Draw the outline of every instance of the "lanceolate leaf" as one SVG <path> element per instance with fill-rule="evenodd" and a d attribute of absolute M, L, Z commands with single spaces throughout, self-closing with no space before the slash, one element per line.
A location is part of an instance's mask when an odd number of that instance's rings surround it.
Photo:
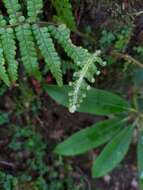
<path fill-rule="evenodd" d="M 120 118 L 114 118 L 116 119 L 107 120 L 99 122 L 91 126 L 76 133 L 60 144 L 56 147 L 55 152 L 59 154 L 68 156 L 71 155 L 76 155 L 80 154 L 97 147 L 107 142 L 108 141 L 116 134 L 122 129 L 123 125 L 122 119 L 121 121 Z"/>
<path fill-rule="evenodd" d="M 103 176 L 109 172 L 119 164 L 124 157 L 127 152 L 129 148 L 130 143 L 132 138 L 132 135 L 134 127 L 130 126 L 125 128 L 120 132 L 120 133 L 116 135 L 113 139 L 104 149 L 94 162 L 93 165 L 92 169 L 92 173 L 93 177 L 99 177 Z"/>
<path fill-rule="evenodd" d="M 138 163 L 139 177 L 140 190 L 142 190 L 143 188 L 143 131 L 141 132 L 140 133 L 138 144 L 138 154 L 137 152 L 138 156 Z"/>
<path fill-rule="evenodd" d="M 112 93 L 102 90 L 92 88 L 88 93 L 87 91 L 87 97 L 86 97 L 78 110 L 80 112 L 85 112 L 94 114 L 99 115 L 108 115 L 114 113 L 118 113 L 123 112 L 129 109 L 129 105 L 128 104 L 125 100 L 118 96 Z M 64 106 L 68 107 L 68 98 L 69 100 L 68 94 L 71 90 L 71 88 L 66 85 L 61 88 L 56 85 L 45 85 L 45 89 L 48 94 L 56 101 L 60 104 L 64 105 Z"/>

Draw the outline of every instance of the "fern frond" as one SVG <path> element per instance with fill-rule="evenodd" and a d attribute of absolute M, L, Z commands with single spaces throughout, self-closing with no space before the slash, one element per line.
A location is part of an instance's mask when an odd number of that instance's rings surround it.
<path fill-rule="evenodd" d="M 61 87 L 63 83 L 62 77 L 61 64 L 60 59 L 56 51 L 52 40 L 49 33 L 48 34 L 48 29 L 46 27 L 40 28 L 37 24 L 33 25 L 33 32 L 35 36 L 38 46 L 44 58 L 48 68 L 51 72 L 55 78 L 57 82 Z"/>
<path fill-rule="evenodd" d="M 94 63 L 100 63 L 98 64 L 103 65 L 107 64 L 99 57 L 99 51 L 98 51 L 94 54 L 89 53 L 88 50 L 84 49 L 85 48 L 75 46 L 72 42 L 70 38 L 70 33 L 69 29 L 67 29 L 65 25 L 60 25 L 58 28 L 51 26 L 48 27 L 49 32 L 52 34 L 53 38 L 55 38 L 58 42 L 63 48 L 69 57 L 71 57 L 77 65 L 79 69 L 79 71 L 74 73 L 74 77 L 77 79 L 73 82 L 70 82 L 70 86 L 71 84 L 73 88 L 72 92 L 69 93 L 70 98 L 69 101 L 70 101 L 69 108 L 70 112 L 72 112 L 72 113 L 76 111 L 83 99 L 86 95 L 86 90 L 90 88 L 90 87 L 87 82 L 94 82 L 94 74 L 99 75 L 100 73 Z"/>
<path fill-rule="evenodd" d="M 81 48 L 83 47 L 78 47 L 73 44 L 70 37 L 70 30 L 66 27 L 67 26 L 63 24 L 61 25 L 57 28 L 53 26 L 49 26 L 48 29 L 51 34 L 53 38 L 55 38 L 58 42 L 63 48 L 67 54 L 75 63 L 76 64 L 82 64 L 85 60 L 86 59 L 91 56 L 90 55 L 90 54 L 87 49 Z"/>
<path fill-rule="evenodd" d="M 28 24 L 22 24 L 24 25 L 20 25 L 15 29 L 16 31 L 16 35 L 19 42 L 20 50 L 22 58 L 23 64 L 27 73 L 34 76 L 38 79 L 40 80 L 41 79 L 41 75 L 39 70 L 37 56 L 35 47 L 34 42 L 34 40 L 32 34 L 31 26 Z"/>
<path fill-rule="evenodd" d="M 90 89 L 90 85 L 86 82 L 94 83 L 95 81 L 94 76 L 95 74 L 98 75 L 100 74 L 100 70 L 99 72 L 95 64 L 95 63 L 99 63 L 101 65 L 105 66 L 106 63 L 99 57 L 100 53 L 100 51 L 96 51 L 96 52 L 87 59 L 86 58 L 84 65 L 82 66 L 81 64 L 81 70 L 79 71 L 74 73 L 74 77 L 76 78 L 75 82 L 70 82 L 70 86 L 71 85 L 73 89 L 69 94 L 70 97 L 69 102 L 69 111 L 72 113 L 74 113 L 80 105 L 82 102 L 84 97 L 86 97 L 86 90 L 88 90 Z"/>
<path fill-rule="evenodd" d="M 37 19 L 38 14 L 40 13 L 43 6 L 43 1 L 41 0 L 27 0 L 27 8 L 29 20 L 32 22 L 35 22 Z"/>
<path fill-rule="evenodd" d="M 18 16 L 20 16 L 20 11 L 21 7 L 18 1 L 19 0 L 3 0 L 5 6 L 9 15 L 10 19 L 10 24 L 15 24 L 19 22 L 19 19 L 22 19 Z"/>
<path fill-rule="evenodd" d="M 70 111 L 73 112 L 77 109 L 82 100 L 85 95 L 85 90 L 89 88 L 87 83 L 94 82 L 94 75 L 99 73 L 94 63 L 95 62 L 100 64 L 104 63 L 100 57 L 98 56 L 98 52 L 92 55 L 88 50 L 77 46 L 73 44 L 70 35 L 70 31 L 64 23 L 58 27 L 52 25 L 48 26 L 42 26 L 48 23 L 42 22 L 37 25 L 38 15 L 41 11 L 43 4 L 43 0 L 26 0 L 27 4 L 27 12 L 28 18 L 22 16 L 21 7 L 18 0 L 3 0 L 5 6 L 9 15 L 10 19 L 8 22 L 12 25 L 7 25 L 6 21 L 0 13 L 0 44 L 1 42 L 0 51 L 0 62 L 1 60 L 0 67 L 1 68 L 0 72 L 2 80 L 9 86 L 10 82 L 15 82 L 17 79 L 18 62 L 16 60 L 16 43 L 18 39 L 20 49 L 21 57 L 25 71 L 30 75 L 34 75 L 37 79 L 41 80 L 41 75 L 38 64 L 38 57 L 36 49 L 37 48 L 39 49 L 45 61 L 46 68 L 45 71 L 50 70 L 50 71 L 56 80 L 59 86 L 62 86 L 63 82 L 61 64 L 61 60 L 55 48 L 54 44 L 53 39 L 59 43 L 67 54 L 75 64 L 77 72 L 74 75 L 76 79 L 72 84 L 74 90 L 70 94 Z M 75 23 L 74 18 L 72 14 L 72 9 L 71 5 L 70 0 L 53 0 L 52 2 L 56 9 L 58 17 L 67 24 L 70 28 L 75 29 Z"/>
<path fill-rule="evenodd" d="M 18 71 L 18 62 L 16 60 L 16 48 L 15 39 L 14 30 L 11 28 L 5 28 L 6 24 L 6 22 L 2 15 L 0 15 L 0 37 L 1 43 L 3 50 L 4 55 L 7 63 L 7 68 L 9 76 L 9 77 L 12 83 L 13 83 L 17 80 L 18 76 L 17 69 Z"/>
<path fill-rule="evenodd" d="M 14 33 L 12 28 L 3 29 L 5 28 L 1 29 L 0 30 L 0 37 L 4 53 L 5 58 L 8 66 L 7 67 L 8 72 L 10 79 L 12 82 L 12 83 L 16 81 L 18 77 L 18 72 L 17 74 L 18 67 L 18 63 L 15 57 L 16 57 L 16 47 L 14 37 Z"/>
<path fill-rule="evenodd" d="M 0 79 L 4 81 L 4 83 L 8 86 L 10 86 L 10 81 L 5 68 L 5 62 L 3 52 L 3 50 L 0 43 Z"/>
<path fill-rule="evenodd" d="M 2 14 L 1 13 L 0 11 L 0 28 L 6 27 L 4 26 L 7 24 L 5 19 L 4 19 Z"/>
<path fill-rule="evenodd" d="M 55 17 L 57 21 L 64 23 L 71 29 L 74 30 L 76 29 L 76 25 L 72 10 L 72 6 L 70 0 L 52 0 L 52 3 L 55 9 L 56 9 L 57 15 L 56 17 Z"/>

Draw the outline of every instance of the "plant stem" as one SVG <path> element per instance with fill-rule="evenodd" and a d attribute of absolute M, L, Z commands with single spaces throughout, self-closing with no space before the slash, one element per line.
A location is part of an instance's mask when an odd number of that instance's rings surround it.
<path fill-rule="evenodd" d="M 130 63 L 131 63 L 143 69 L 143 64 L 139 61 L 132 57 L 131 55 L 127 54 L 120 53 L 116 52 L 111 52 L 111 55 L 116 57 L 119 58 L 123 59 L 129 62 Z"/>

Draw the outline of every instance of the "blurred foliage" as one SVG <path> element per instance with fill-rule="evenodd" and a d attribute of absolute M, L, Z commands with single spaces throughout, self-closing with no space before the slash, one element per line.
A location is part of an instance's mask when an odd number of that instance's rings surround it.
<path fill-rule="evenodd" d="M 41 135 L 35 131 L 35 127 L 31 126 L 24 127 L 12 125 L 13 136 L 11 137 L 11 141 L 8 147 L 15 155 L 15 161 L 19 164 L 21 168 L 16 175 L 10 174 L 3 171 L 0 172 L 0 189 L 7 190 L 14 190 L 18 189 L 23 190 L 25 189 L 30 190 L 63 190 L 65 186 L 69 189 L 78 190 L 86 190 L 85 188 L 84 179 L 81 178 L 79 184 L 75 184 L 74 179 L 69 174 L 72 170 L 71 166 L 63 163 L 62 158 L 54 158 L 53 166 L 49 165 L 46 161 L 46 154 L 48 146 L 46 142 L 43 140 Z M 63 172 L 63 174 L 58 171 L 60 167 L 64 167 L 68 175 L 64 178 L 59 175 L 65 175 Z"/>

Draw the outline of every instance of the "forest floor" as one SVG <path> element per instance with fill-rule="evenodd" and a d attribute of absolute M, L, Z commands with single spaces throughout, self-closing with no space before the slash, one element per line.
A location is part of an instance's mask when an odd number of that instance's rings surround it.
<path fill-rule="evenodd" d="M 14 88 L 6 90 L 1 83 L 0 89 L 4 90 L 4 94 L 0 97 L 0 112 L 5 113 L 9 115 L 9 121 L 5 124 L 0 124 L 0 169 L 5 172 L 17 176 L 21 172 L 26 170 L 25 160 L 32 156 L 23 151 L 14 151 L 9 148 L 9 144 L 12 139 L 13 130 L 12 125 L 21 126 L 27 125 L 28 123 L 37 127 L 33 129 L 39 132 L 42 136 L 47 145 L 45 158 L 45 162 L 53 173 L 58 171 L 58 179 L 62 181 L 67 177 L 71 177 L 75 186 L 77 186 L 82 190 L 138 190 L 136 155 L 136 145 L 132 145 L 128 154 L 122 163 L 108 175 L 100 179 L 92 179 L 90 171 L 93 157 L 94 159 L 100 152 L 100 148 L 83 155 L 70 158 L 63 158 L 64 165 L 57 166 L 56 163 L 59 158 L 54 155 L 53 150 L 56 145 L 64 139 L 68 137 L 75 132 L 88 126 L 102 119 L 104 117 L 98 117 L 88 114 L 80 113 L 70 114 L 67 109 L 57 104 L 43 91 L 31 98 L 31 91 L 27 97 L 24 92 L 28 89 L 24 85 L 23 96 L 18 90 Z M 99 6 L 95 5 L 94 0 L 84 0 L 79 7 L 75 0 L 73 4 L 75 17 L 79 27 L 84 31 L 89 26 L 91 27 L 93 36 L 97 40 L 98 32 L 104 28 L 114 30 L 115 24 L 113 20 L 111 12 L 114 12 L 108 4 L 108 7 L 102 6 L 99 2 Z M 96 87 L 114 90 L 121 93 L 126 89 L 126 93 L 130 95 L 131 85 L 125 78 L 121 70 L 119 73 L 113 65 L 108 75 L 106 69 L 104 72 Z M 136 20 L 135 29 L 135 33 L 140 34 L 143 30 L 143 17 Z M 45 19 L 53 15 L 53 11 L 48 5 L 48 0 L 45 3 Z M 73 36 L 73 41 L 77 44 L 84 44 L 82 38 L 75 34 Z M 136 10 L 140 10 L 142 5 L 138 2 L 136 5 Z M 30 81 L 30 84 L 37 93 L 35 83 Z M 36 178 L 37 174 L 33 172 L 31 177 Z M 120 25 L 125 25 L 124 18 Z M 134 39 L 132 43 L 136 42 L 137 44 L 138 39 Z M 67 189 L 66 184 L 64 190 L 75 190 L 73 189 Z M 47 82 L 49 79 L 47 75 Z M 0 123 L 2 123 L 0 117 Z M 118 19 L 120 20 L 120 15 Z M 118 72 L 118 74 L 114 73 Z"/>

